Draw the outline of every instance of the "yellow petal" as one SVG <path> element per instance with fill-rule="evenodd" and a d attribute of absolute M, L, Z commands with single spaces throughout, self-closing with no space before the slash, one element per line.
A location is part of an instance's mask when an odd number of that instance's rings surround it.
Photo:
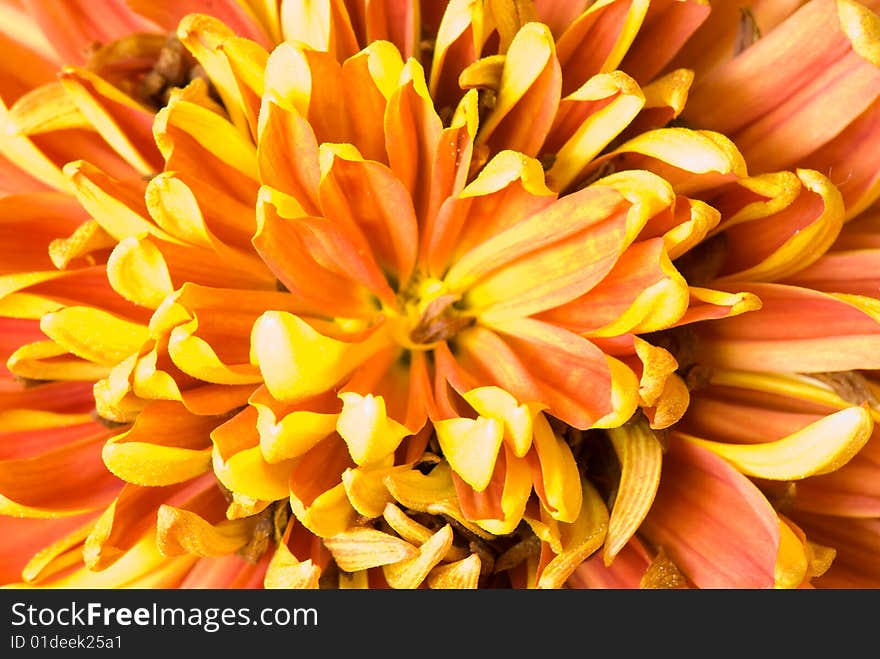
<path fill-rule="evenodd" d="M 694 79 L 694 71 L 689 69 L 676 69 L 667 74 L 653 80 L 642 88 L 646 99 L 645 104 L 645 109 L 662 108 L 669 108 L 672 112 L 672 118 L 677 118 L 684 109 L 690 88 Z"/>
<path fill-rule="evenodd" d="M 7 130 L 20 135 L 34 135 L 42 133 L 75 128 L 90 128 L 91 126 L 87 118 L 81 113 L 73 99 L 67 94 L 62 83 L 55 81 L 36 88 L 18 98 L 9 110 Z"/>
<path fill-rule="evenodd" d="M 511 113 L 515 113 L 521 104 L 538 89 L 549 95 L 547 99 L 554 104 L 558 102 L 561 79 L 554 41 L 548 27 L 538 22 L 533 22 L 526 25 L 516 34 L 507 53 L 494 107 L 481 122 L 476 138 L 476 144 L 486 143 Z M 532 156 L 536 155 L 553 119 L 546 109 L 539 126 L 530 126 L 534 131 L 519 130 L 508 136 L 508 147 Z M 544 85 L 539 84 L 546 78 L 550 80 Z"/>
<path fill-rule="evenodd" d="M 732 141 L 717 132 L 674 127 L 652 130 L 633 138 L 611 153 L 636 153 L 656 159 L 692 174 L 706 174 L 731 175 L 738 179 L 747 176 L 747 168 L 744 158 Z M 691 182 L 679 182 L 676 188 L 679 193 L 688 194 L 704 185 L 699 176 L 690 176 Z"/>
<path fill-rule="evenodd" d="M 417 557 L 382 567 L 385 577 L 391 587 L 397 589 L 414 589 L 421 585 L 431 571 L 443 558 L 452 546 L 453 534 L 451 526 L 447 524 L 438 531 L 426 542 L 419 548 Z"/>
<path fill-rule="evenodd" d="M 578 517 L 582 503 L 582 491 L 580 485 L 580 473 L 571 450 L 565 440 L 555 434 L 543 413 L 535 421 L 534 445 L 540 463 L 543 495 L 542 502 L 549 513 L 554 519 L 564 522 L 574 522 Z"/>
<path fill-rule="evenodd" d="M 244 135 L 225 119 L 209 109 L 188 101 L 172 99 L 170 103 L 157 113 L 153 128 L 156 143 L 165 159 L 170 159 L 175 148 L 172 130 L 178 130 L 190 137 L 213 157 L 254 181 L 254 193 L 259 179 L 256 149 L 250 138 L 250 134 Z"/>
<path fill-rule="evenodd" d="M 236 37 L 235 32 L 218 19 L 202 14 L 189 14 L 180 21 L 177 31 L 177 37 L 198 61 L 208 74 L 212 83 L 216 88 L 234 124 L 243 131 L 247 129 L 247 125 L 242 97 L 229 63 L 221 50 L 225 42 Z"/>
<path fill-rule="evenodd" d="M 418 512 L 424 512 L 436 515 L 447 515 L 478 536 L 485 539 L 492 539 L 494 535 L 466 518 L 459 507 L 451 470 L 447 463 L 439 463 L 426 475 L 415 469 L 409 469 L 405 471 L 394 471 L 386 477 L 385 482 L 394 499 L 404 506 Z"/>
<path fill-rule="evenodd" d="M 731 387 L 778 395 L 810 402 L 840 410 L 852 406 L 826 384 L 807 376 L 791 374 L 767 373 L 722 369 L 712 369 L 710 384 L 724 387 Z M 880 421 L 880 416 L 872 410 L 872 416 L 875 421 Z"/>
<path fill-rule="evenodd" d="M 108 279 L 113 289 L 123 297 L 131 302 L 150 308 L 158 308 L 167 295 L 171 294 L 174 289 L 168 267 L 162 254 L 152 241 L 146 238 L 138 238 L 131 236 L 120 241 L 109 257 L 106 268 Z"/>
<path fill-rule="evenodd" d="M 538 20 L 538 16 L 534 3 L 524 0 L 489 0 L 488 4 L 500 38 L 499 52 L 506 52 L 512 40 L 522 27 L 530 22 Z"/>
<path fill-rule="evenodd" d="M 348 343 L 324 336 L 300 318 L 287 312 L 267 311 L 257 319 L 253 329 L 251 343 L 251 362 L 259 365 L 266 386 L 274 398 L 284 401 L 302 400 L 328 390 L 383 345 L 384 340 L 380 332 L 375 332 L 365 341 L 358 343 Z"/>
<path fill-rule="evenodd" d="M 612 100 L 588 116 L 566 140 L 556 153 L 553 164 L 547 173 L 548 185 L 555 190 L 563 190 L 578 178 L 590 162 L 638 115 L 645 103 L 645 96 L 635 81 L 623 72 L 615 71 L 594 76 L 579 89 L 560 101 L 560 112 L 571 106 L 590 103 L 611 98 Z"/>
<path fill-rule="evenodd" d="M 503 441 L 504 431 L 503 423 L 495 419 L 480 416 L 476 419 L 457 418 L 435 421 L 434 426 L 443 454 L 456 474 L 477 491 L 482 491 L 487 487 L 492 477 L 499 450 Z"/>
<path fill-rule="evenodd" d="M 364 465 L 378 462 L 393 454 L 404 438 L 411 433 L 407 428 L 395 420 L 387 416 L 384 398 L 370 394 L 363 396 L 354 392 L 343 392 L 338 395 L 343 401 L 343 408 L 336 421 L 336 430 L 346 443 L 353 460 L 359 465 Z"/>
<path fill-rule="evenodd" d="M 258 384 L 262 379 L 258 368 L 250 363 L 226 365 L 207 341 L 195 335 L 199 325 L 198 318 L 172 329 L 168 341 L 168 353 L 174 363 L 181 371 L 202 381 L 227 385 Z"/>
<path fill-rule="evenodd" d="M 532 444 L 533 420 L 536 415 L 544 406 L 537 403 L 525 403 L 521 404 L 510 394 L 501 388 L 493 386 L 487 386 L 471 390 L 462 395 L 465 399 L 481 417 L 493 418 L 503 423 L 504 427 L 504 440 L 508 442 L 517 458 L 525 456 Z"/>
<path fill-rule="evenodd" d="M 83 257 L 90 263 L 94 263 L 94 258 L 90 256 L 91 252 L 112 247 L 116 244 L 116 240 L 109 234 L 94 220 L 88 220 L 77 227 L 75 231 L 67 238 L 54 239 L 49 245 L 49 256 L 56 268 L 64 270 L 73 260 Z"/>
<path fill-rule="evenodd" d="M 337 0 L 312 0 L 308 2 L 286 2 L 281 4 L 280 19 L 283 33 L 287 40 L 301 42 L 316 50 L 330 52 L 341 61 L 358 50 L 352 26 L 346 12 L 344 3 Z"/>
<path fill-rule="evenodd" d="M 155 149 L 151 142 L 146 142 L 145 147 L 152 149 L 151 153 L 142 153 L 138 146 L 132 142 L 126 130 L 127 126 L 119 124 L 105 107 L 108 102 L 120 106 L 137 118 L 132 120 L 142 124 L 145 134 L 149 136 L 149 121 L 152 116 L 152 112 L 134 101 L 127 95 L 97 75 L 84 68 L 65 66 L 59 74 L 62 85 L 81 113 L 115 151 L 142 175 L 147 176 L 154 174 L 154 167 L 149 160 L 154 157 Z"/>
<path fill-rule="evenodd" d="M 809 565 L 806 547 L 797 535 L 786 522 L 781 519 L 779 520 L 780 538 L 774 576 L 775 588 L 796 588 L 802 584 L 808 573 Z"/>
<path fill-rule="evenodd" d="M 511 450 L 505 446 L 505 465 L 503 489 L 500 498 L 501 513 L 499 517 L 472 520 L 476 526 L 495 536 L 501 536 L 510 534 L 518 527 L 522 520 L 532 491 L 534 482 L 531 463 L 527 460 L 513 456 Z M 551 478 L 551 485 L 559 484 L 559 475 L 566 470 L 555 469 L 547 470 L 553 472 Z M 554 500 L 563 498 L 555 495 Z M 567 504 L 560 504 L 563 508 Z"/>
<path fill-rule="evenodd" d="M 91 413 L 68 414 L 32 409 L 7 409 L 0 411 L 0 427 L 4 432 L 16 432 L 66 427 L 94 421 Z"/>
<path fill-rule="evenodd" d="M 254 525 L 253 520 L 224 520 L 213 526 L 200 516 L 190 511 L 164 504 L 158 508 L 157 533 L 157 546 L 164 556 L 175 556 L 187 553 L 203 557 L 214 556 L 223 556 L 234 552 L 242 547 L 250 540 Z"/>
<path fill-rule="evenodd" d="M 64 569 L 83 562 L 83 543 L 89 535 L 95 526 L 95 522 L 89 522 L 42 549 L 31 558 L 22 570 L 22 578 L 28 582 L 39 582 Z"/>
<path fill-rule="evenodd" d="M 615 557 L 635 533 L 652 506 L 660 480 L 663 450 L 660 443 L 655 435 L 643 421 L 625 424 L 619 428 L 607 430 L 621 466 L 621 474 L 616 497 L 611 511 L 604 551 L 604 562 L 606 566 L 610 565 Z"/>
<path fill-rule="evenodd" d="M 310 505 L 306 506 L 291 494 L 290 499 L 291 508 L 299 521 L 314 534 L 322 538 L 328 538 L 343 532 L 353 524 L 357 514 L 349 502 L 343 484 L 340 484 L 324 492 L 314 499 Z"/>
<path fill-rule="evenodd" d="M 685 440 L 707 448 L 734 465 L 738 470 L 747 475 L 772 480 L 794 480 L 832 472 L 844 465 L 863 447 L 870 437 L 873 429 L 873 421 L 868 410 L 862 407 L 851 407 L 831 414 L 784 438 L 771 442 L 756 444 L 731 444 L 709 441 L 686 435 L 681 435 Z"/>
<path fill-rule="evenodd" d="M 681 377 L 672 373 L 666 381 L 663 391 L 660 396 L 655 402 L 653 412 L 650 416 L 650 427 L 655 430 L 664 429 L 679 421 L 686 411 L 690 402 L 690 392 L 687 385 Z"/>
<path fill-rule="evenodd" d="M 131 236 L 150 234 L 163 239 L 174 241 L 174 239 L 143 216 L 138 208 L 133 205 L 142 203 L 142 197 L 138 195 L 133 186 L 115 180 L 94 166 L 83 161 L 73 161 L 63 167 L 63 174 L 70 182 L 77 200 L 101 226 L 108 233 L 118 240 Z"/>
<path fill-rule="evenodd" d="M 228 489 L 256 499 L 272 501 L 284 499 L 289 496 L 288 479 L 291 466 L 289 461 L 271 465 L 262 458 L 259 447 L 239 451 L 224 461 L 216 445 L 212 454 L 214 471 L 219 481 Z"/>
<path fill-rule="evenodd" d="M 611 394 L 613 411 L 592 424 L 594 428 L 608 428 L 620 426 L 631 417 L 637 408 L 639 399 L 638 392 L 639 384 L 638 379 L 633 371 L 622 362 L 608 355 L 605 355 L 611 375 L 611 381 L 612 389 Z"/>
<path fill-rule="evenodd" d="M 600 547 L 605 539 L 609 521 L 607 508 L 601 496 L 587 480 L 583 480 L 583 505 L 578 519 L 571 524 L 559 523 L 560 542 L 562 551 L 552 558 L 541 572 L 536 586 L 541 589 L 556 589 L 562 587 L 575 568 Z"/>
<path fill-rule="evenodd" d="M 338 415 L 321 413 L 304 410 L 292 411 L 278 421 L 270 407 L 253 401 L 252 405 L 258 410 L 257 429 L 259 433 L 261 450 L 267 462 L 274 463 L 297 457 L 303 454 L 335 430 Z"/>
<path fill-rule="evenodd" d="M 430 589 L 474 589 L 478 588 L 482 565 L 478 554 L 474 553 L 462 560 L 435 567 L 429 574 L 427 581 Z"/>
<path fill-rule="evenodd" d="M 633 342 L 636 353 L 643 365 L 643 371 L 639 385 L 639 393 L 643 404 L 650 406 L 654 404 L 662 393 L 667 380 L 678 368 L 678 363 L 671 353 L 662 348 L 654 346 L 639 337 L 635 337 Z"/>
<path fill-rule="evenodd" d="M 420 554 L 417 547 L 401 539 L 374 529 L 366 528 L 354 528 L 323 540 L 324 544 L 332 554 L 339 568 L 347 572 L 354 572 L 414 558 Z"/>
<path fill-rule="evenodd" d="M 264 588 L 269 589 L 318 589 L 321 571 L 311 560 L 299 561 L 290 551 L 284 543 L 277 546 L 268 566 L 264 580 Z"/>
<path fill-rule="evenodd" d="M 41 319 L 40 327 L 45 334 L 74 354 L 92 362 L 108 366 L 113 366 L 132 354 L 137 352 L 148 338 L 147 328 L 140 324 L 125 320 L 98 309 L 83 307 L 69 307 L 45 316 Z"/>
<path fill-rule="evenodd" d="M 681 319 L 688 307 L 690 294 L 687 282 L 671 262 L 665 251 L 661 256 L 660 269 L 666 276 L 641 292 L 626 311 L 615 321 L 588 334 L 603 337 L 617 336 L 628 333 L 646 333 L 668 328 Z"/>
<path fill-rule="evenodd" d="M 392 497 L 385 483 L 385 479 L 391 472 L 408 470 L 409 466 L 403 465 L 396 467 L 388 467 L 375 469 L 357 468 L 350 468 L 342 473 L 342 482 L 349 500 L 354 508 L 360 515 L 370 519 L 381 516 L 386 506 L 392 501 Z"/>
<path fill-rule="evenodd" d="M 669 258 L 674 260 L 702 242 L 719 223 L 721 216 L 720 212 L 708 204 L 699 200 L 687 199 L 690 209 L 690 219 L 679 224 L 664 233 L 663 238 Z"/>
<path fill-rule="evenodd" d="M 191 415 L 181 404 L 162 401 L 149 403 L 147 408 L 135 418 L 132 428 L 109 439 L 102 448 L 102 459 L 109 470 L 125 481 L 145 486 L 161 486 L 188 481 L 210 470 L 212 462 L 209 433 L 219 423 L 215 417 Z"/>
<path fill-rule="evenodd" d="M 208 471 L 212 464 L 211 449 L 196 450 L 173 447 L 160 446 L 143 442 L 130 442 L 118 445 L 111 439 L 105 446 L 102 452 L 102 459 L 110 471 L 128 482 L 151 486 L 161 486 L 186 481 Z"/>
<path fill-rule="evenodd" d="M 11 372 L 20 377 L 34 380 L 95 381 L 107 376 L 110 370 L 108 366 L 81 359 L 72 355 L 66 348 L 52 341 L 41 341 L 21 346 L 7 359 L 7 367 Z"/>

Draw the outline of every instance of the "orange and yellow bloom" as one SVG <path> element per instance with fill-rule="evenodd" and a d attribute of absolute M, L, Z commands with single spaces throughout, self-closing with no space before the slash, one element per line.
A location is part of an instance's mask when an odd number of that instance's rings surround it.
<path fill-rule="evenodd" d="M 25 28 L 2 39 L 35 63 L 26 70 L 4 70 L 0 216 L 0 346 L 6 369 L 0 388 L 0 523 L 24 541 L 1 550 L 5 584 L 34 587 L 458 588 L 871 586 L 877 570 L 864 564 L 875 543 L 873 370 L 880 368 L 880 285 L 873 279 L 875 172 L 868 150 L 853 146 L 874 121 L 878 16 L 855 0 L 780 3 L 753 13 L 693 0 L 566 2 L 268 2 L 106 3 L 112 20 L 98 22 L 84 4 L 7 1 L 3 10 Z M 800 59 L 784 53 L 794 34 L 821 34 L 830 15 L 839 26 L 827 48 Z"/>

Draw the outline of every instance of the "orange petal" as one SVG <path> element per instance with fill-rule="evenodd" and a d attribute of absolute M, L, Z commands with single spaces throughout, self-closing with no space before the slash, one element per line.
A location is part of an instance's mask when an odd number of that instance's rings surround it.
<path fill-rule="evenodd" d="M 408 280 L 415 264 L 417 241 L 417 221 L 409 192 L 387 166 L 327 149 L 325 144 L 322 148 L 322 176 L 319 191 L 321 207 L 324 215 L 341 225 L 356 227 L 369 239 L 369 243 L 380 266 L 402 282 Z"/>
<path fill-rule="evenodd" d="M 880 331 L 872 299 L 830 295 L 792 286 L 773 284 L 749 284 L 737 287 L 758 296 L 763 301 L 761 309 L 748 314 L 727 318 L 699 326 L 705 337 L 701 345 L 707 362 L 715 365 L 763 371 L 769 370 L 803 372 L 872 368 L 878 354 Z"/>
<path fill-rule="evenodd" d="M 422 67 L 413 58 L 404 65 L 397 88 L 389 98 L 384 118 L 385 144 L 389 165 L 397 178 L 401 181 L 409 192 L 418 218 L 426 217 L 431 191 L 431 170 L 443 126 L 428 92 Z"/>
<path fill-rule="evenodd" d="M 30 457 L 0 461 L 0 510 L 4 514 L 34 517 L 53 517 L 74 515 L 106 505 L 116 495 L 122 483 L 106 470 L 100 458 L 100 447 L 111 433 L 100 424 L 93 422 L 91 433 L 77 440 Z"/>
<path fill-rule="evenodd" d="M 63 61 L 78 64 L 84 62 L 89 48 L 95 42 L 106 43 L 135 32 L 148 32 L 156 30 L 156 25 L 139 14 L 135 13 L 125 0 L 110 0 L 100 17 L 93 14 L 91 4 L 85 0 L 73 0 L 62 4 L 51 2 L 29 2 L 28 9 L 32 20 L 38 24 L 52 47 Z"/>
<path fill-rule="evenodd" d="M 655 546 L 660 546 L 684 572 L 688 578 L 700 588 L 768 588 L 774 585 L 774 573 L 779 542 L 779 529 L 776 513 L 758 489 L 744 476 L 723 460 L 706 450 L 682 441 L 672 441 L 664 458 L 661 482 L 651 510 L 642 525 L 641 532 Z"/>
<path fill-rule="evenodd" d="M 478 145 L 486 143 L 493 152 L 505 149 L 517 150 L 528 156 L 536 156 L 554 121 L 562 86 L 562 75 L 559 62 L 556 57 L 555 44 L 548 28 L 540 23 L 533 22 L 525 25 L 517 32 L 507 53 L 494 107 L 481 123 L 475 140 Z"/>
<path fill-rule="evenodd" d="M 826 515 L 838 515 L 846 517 L 876 517 L 880 508 L 880 491 L 877 487 L 876 473 L 880 467 L 880 444 L 875 433 L 862 450 L 845 465 L 832 473 L 807 479 L 798 483 L 794 505 L 799 510 Z"/>
<path fill-rule="evenodd" d="M 704 77 L 694 88 L 683 116 L 701 126 L 727 134 L 738 144 L 754 171 L 763 172 L 785 168 L 832 139 L 874 101 L 880 93 L 880 78 L 876 56 L 871 54 L 880 21 L 871 10 L 852 0 L 809 3 L 737 57 Z M 817 44 L 799 57 L 792 57 L 788 46 L 793 38 Z M 777 63 L 768 69 L 765 62 Z M 729 103 L 734 94 L 737 101 Z"/>
<path fill-rule="evenodd" d="M 217 489 L 212 477 L 198 479 L 192 482 L 168 487 L 142 487 L 128 484 L 124 486 L 117 497 L 102 513 L 85 539 L 82 549 L 82 559 L 89 568 L 95 570 L 106 569 L 136 545 L 156 523 L 156 511 L 163 504 L 179 505 L 188 500 L 195 494 L 208 488 Z"/>
<path fill-rule="evenodd" d="M 649 3 L 643 0 L 603 0 L 592 5 L 572 22 L 559 36 L 557 48 L 564 76 L 563 94 L 567 95 L 577 88 L 593 75 L 617 69 L 641 27 L 649 8 Z"/>
<path fill-rule="evenodd" d="M 645 15 L 644 20 L 638 31 L 638 37 L 626 52 L 620 67 L 641 83 L 648 82 L 664 69 L 669 62 L 689 40 L 694 33 L 716 9 L 705 0 L 686 0 L 666 2 L 651 2 Z"/>
<path fill-rule="evenodd" d="M 585 589 L 636 589 L 640 588 L 641 581 L 651 562 L 648 552 L 638 537 L 634 536 L 620 551 L 611 565 L 606 566 L 602 554 L 596 553 L 578 566 L 569 577 L 567 584 L 570 588 Z"/>

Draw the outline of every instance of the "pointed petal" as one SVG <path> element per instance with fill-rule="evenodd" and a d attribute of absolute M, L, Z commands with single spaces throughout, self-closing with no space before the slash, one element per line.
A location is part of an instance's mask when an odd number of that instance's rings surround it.
<path fill-rule="evenodd" d="M 834 413 L 782 439 L 761 444 L 736 445 L 687 437 L 687 440 L 710 450 L 727 460 L 744 474 L 776 480 L 796 480 L 835 471 L 845 464 L 861 449 L 871 436 L 873 422 L 867 410 L 861 407 L 852 407 Z"/>

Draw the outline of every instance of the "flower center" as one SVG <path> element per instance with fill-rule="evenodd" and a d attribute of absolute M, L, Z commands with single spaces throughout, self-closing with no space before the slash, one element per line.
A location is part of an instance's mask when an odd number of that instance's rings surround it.
<path fill-rule="evenodd" d="M 416 278 L 398 294 L 396 308 L 387 308 L 383 310 L 388 320 L 391 333 L 395 340 L 402 346 L 412 350 L 430 350 L 437 344 L 452 337 L 460 331 L 473 324 L 474 318 L 463 315 L 454 304 L 460 300 L 460 295 L 449 292 L 444 282 L 431 278 Z"/>

